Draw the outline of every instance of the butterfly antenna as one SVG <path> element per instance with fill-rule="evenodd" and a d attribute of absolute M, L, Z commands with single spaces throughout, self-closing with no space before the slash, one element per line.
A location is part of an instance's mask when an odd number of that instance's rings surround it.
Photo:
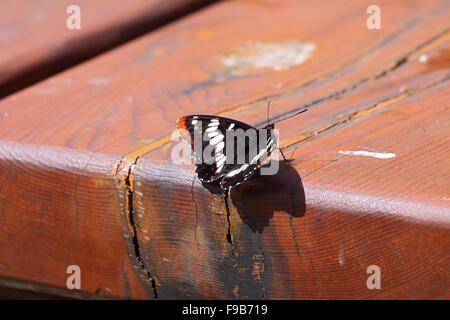
<path fill-rule="evenodd" d="M 308 111 L 308 109 L 304 109 L 291 115 L 287 117 L 280 120 L 278 121 L 283 121 L 289 119 L 298 115 L 304 112 Z"/>
<path fill-rule="evenodd" d="M 268 100 L 267 113 L 267 123 L 268 127 L 270 125 L 269 116 L 269 112 L 271 101 L 270 97 Z"/>

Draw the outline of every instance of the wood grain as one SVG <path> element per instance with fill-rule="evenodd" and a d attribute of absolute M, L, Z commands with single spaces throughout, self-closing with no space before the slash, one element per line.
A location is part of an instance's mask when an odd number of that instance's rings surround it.
<path fill-rule="evenodd" d="M 448 158 L 449 36 L 450 9 L 446 1 L 381 1 L 383 29 L 369 31 L 365 25 L 367 2 L 229 1 L 215 4 L 8 97 L 0 102 L 0 198 L 2 217 L 0 265 L 0 277 L 64 288 L 67 264 L 79 264 L 85 274 L 83 292 L 110 297 L 151 298 L 291 299 L 350 298 L 388 299 L 449 298 L 447 248 L 449 243 Z M 280 132 L 281 146 L 293 161 L 290 167 L 281 161 L 278 175 L 255 178 L 232 191 L 227 200 L 203 187 L 195 177 L 192 165 L 175 165 L 170 160 L 175 119 L 185 114 L 204 113 L 228 116 L 258 126 L 266 121 L 267 97 L 272 99 L 271 116 Z M 291 50 L 305 58 L 286 67 L 286 60 L 266 60 L 257 54 L 275 51 L 282 55 Z M 382 290 L 368 290 L 366 284 L 368 265 L 381 266 Z M 341 150 L 360 150 L 396 153 L 395 159 L 387 159 L 342 155 Z M 306 106 L 310 111 L 283 121 Z"/>
<path fill-rule="evenodd" d="M 7 0 L 0 3 L 0 67 L 0 98 L 79 63 L 178 18 L 203 6 L 212 1 L 176 0 L 167 1 L 151 0 L 135 0 L 129 1 L 124 5 L 123 1 L 92 1 L 80 0 L 75 3 L 69 0 L 53 1 L 49 0 L 29 1 Z M 70 15 L 65 10 L 70 6 L 75 4 L 80 8 L 81 28 L 76 30 L 66 28 L 66 21 Z"/>

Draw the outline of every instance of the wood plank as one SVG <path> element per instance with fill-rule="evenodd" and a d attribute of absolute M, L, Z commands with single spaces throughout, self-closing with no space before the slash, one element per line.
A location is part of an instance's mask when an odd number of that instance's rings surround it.
<path fill-rule="evenodd" d="M 342 299 L 366 298 L 399 299 L 448 298 L 448 258 L 444 253 L 449 244 L 449 210 L 446 196 L 450 186 L 447 178 L 449 168 L 441 165 L 448 157 L 448 131 L 441 123 L 449 123 L 446 103 L 450 94 L 448 83 L 443 83 L 378 111 L 311 139 L 296 149 L 292 147 L 296 161 L 292 168 L 281 163 L 278 175 L 255 178 L 232 190 L 226 206 L 222 197 L 210 194 L 192 175 L 193 169 L 141 159 L 133 171 L 133 202 L 141 253 L 151 273 L 158 281 L 160 297 L 268 299 Z M 338 151 L 355 149 L 397 153 L 394 160 L 341 156 Z M 368 290 L 366 286 L 366 268 L 371 265 L 379 265 L 382 273 L 382 290 Z"/>
<path fill-rule="evenodd" d="M 76 30 L 66 28 L 66 21 L 70 14 L 66 12 L 67 8 L 75 3 L 68 0 L 54 1 L 50 0 L 28 1 L 7 0 L 0 3 L 0 57 L 0 98 L 60 71 L 72 66 L 169 22 L 203 6 L 212 1 L 177 0 L 173 1 L 141 0 L 128 1 L 124 6 L 123 1 L 91 1 L 81 0 L 76 2 L 81 11 L 81 28 Z"/>
<path fill-rule="evenodd" d="M 407 155 L 406 168 L 397 171 L 398 161 L 390 161 L 387 169 L 381 159 L 376 163 L 382 170 L 373 169 L 374 163 L 367 160 L 354 161 L 353 166 L 334 160 L 341 156 L 337 151 L 373 148 L 385 151 L 386 144 L 400 155 L 410 152 L 411 146 L 429 125 L 419 121 L 427 118 L 431 124 L 437 119 L 448 124 L 447 107 L 445 103 L 448 99 L 448 32 L 444 32 L 405 52 L 385 67 L 348 84 L 340 82 L 282 93 L 271 101 L 273 113 L 283 109 L 275 117 L 289 116 L 297 101 L 306 96 L 310 99 L 297 107 L 310 107 L 307 113 L 280 123 L 281 142 L 294 159 L 294 168 L 283 167 L 277 176 L 255 179 L 233 190 L 226 206 L 221 197 L 209 194 L 189 172 L 193 171 L 164 163 L 152 165 L 155 161 L 170 158 L 171 146 L 144 156 L 133 170 L 135 221 L 141 243 L 141 252 L 152 275 L 159 281 L 159 296 L 234 298 L 248 299 L 271 298 L 297 299 L 312 298 L 425 298 L 448 297 L 448 267 L 448 260 L 441 255 L 449 243 L 448 227 L 450 223 L 445 193 L 450 187 L 440 165 L 448 156 L 445 125 L 437 125 L 429 136 L 441 149 L 427 151 L 430 140 L 421 140 L 416 149 L 416 159 Z M 389 270 L 383 290 L 368 290 L 366 286 L 366 268 L 373 264 L 379 265 L 382 270 Z M 247 106 L 235 114 L 251 123 L 260 124 L 265 121 L 265 101 Z M 366 127 L 372 126 L 381 131 L 389 122 L 392 128 L 374 137 Z M 422 169 L 424 163 L 434 165 L 433 175 Z M 403 101 L 412 101 L 417 109 L 408 111 Z M 394 108 L 384 117 L 374 118 L 379 111 Z M 335 132 L 347 126 L 346 139 Z M 432 90 L 433 94 L 419 100 L 422 91 Z M 305 151 L 297 144 L 304 141 L 312 146 Z M 337 163 L 341 164 L 333 175 L 328 173 Z M 393 134 L 398 135 L 397 145 L 392 145 Z M 344 78 L 359 77 L 361 70 Z M 232 240 L 228 247 L 223 245 L 227 238 Z M 170 185 L 175 179 L 179 183 L 176 188 Z M 399 126 L 399 116 L 405 123 Z M 427 56 L 427 63 L 419 61 Z M 206 288 L 207 283 L 218 284 Z"/>
<path fill-rule="evenodd" d="M 132 298 L 146 297 L 146 292 L 135 276 L 123 238 L 129 235 L 123 229 L 117 206 L 119 202 L 115 181 L 110 169 L 117 164 L 118 159 L 92 153 L 69 152 L 65 149 L 6 142 L 2 141 L 1 153 L 0 208 L 2 223 L 1 235 L 0 276 L 4 277 L 67 289 L 66 282 L 69 275 L 66 272 L 69 265 L 77 265 L 81 268 L 82 291 L 100 296 Z"/>
<path fill-rule="evenodd" d="M 381 1 L 383 30 L 370 31 L 365 26 L 365 11 L 370 2 L 335 3 L 233 1 L 216 4 L 0 101 L 0 160 L 1 201 L 5 220 L 0 236 L 1 247 L 9 248 L 0 254 L 0 276 L 64 288 L 67 263 L 79 264 L 85 275 L 83 291 L 111 296 L 153 298 L 448 298 L 448 263 L 441 258 L 448 243 L 447 203 L 441 193 L 449 187 L 439 173 L 449 149 L 441 142 L 448 118 L 443 117 L 448 97 L 448 31 L 443 23 L 450 15 L 446 1 L 397 2 Z M 195 181 L 193 167 L 170 164 L 171 136 L 176 118 L 184 114 L 203 113 L 226 115 L 256 125 L 265 122 L 267 96 L 272 98 L 272 116 L 279 121 L 308 105 L 309 112 L 279 123 L 281 143 L 294 158 L 293 167 L 282 165 L 278 176 L 253 179 L 231 193 L 226 206 L 221 196 L 212 194 Z M 282 54 L 293 50 L 297 56 L 311 56 L 300 64 L 285 66 L 285 60 L 272 61 L 264 67 L 251 64 L 260 53 L 276 51 Z M 397 153 L 395 160 L 368 159 L 339 155 L 339 151 L 363 147 L 373 151 Z M 380 265 L 382 272 L 382 291 L 370 291 L 365 285 L 367 263 Z M 420 113 L 430 126 L 434 118 L 441 119 L 421 143 L 411 146 L 422 129 Z M 15 269 L 18 249 L 28 262 Z M 409 164 L 408 149 L 421 157 Z M 393 177 L 399 184 L 391 184 L 382 177 Z M 435 168 L 428 177 L 425 165 Z M 398 133 L 397 145 L 391 137 Z M 399 160 L 403 170 L 396 170 Z"/>

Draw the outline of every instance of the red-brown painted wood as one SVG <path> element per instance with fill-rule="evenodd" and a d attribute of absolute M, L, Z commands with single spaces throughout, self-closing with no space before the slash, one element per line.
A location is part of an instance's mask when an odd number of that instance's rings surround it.
<path fill-rule="evenodd" d="M 110 1 L 90 1 L 82 0 L 74 2 L 69 0 L 53 1 L 49 0 L 29 1 L 8 0 L 0 2 L 0 97 L 2 97 L 92 57 L 188 13 L 212 1 L 178 0 L 165 1 L 151 0 L 134 0 L 125 2 L 116 0 Z M 68 6 L 77 5 L 80 9 L 80 29 L 67 29 L 66 22 L 74 11 L 67 12 Z"/>
<path fill-rule="evenodd" d="M 235 1 L 218 3 L 12 95 L 0 102 L 0 201 L 3 220 L 0 241 L 0 276 L 10 281 L 31 282 L 64 290 L 67 264 L 79 264 L 84 275 L 82 293 L 96 296 L 169 299 L 180 298 L 279 299 L 352 298 L 448 298 L 448 261 L 446 253 L 449 242 L 448 165 L 449 32 L 445 23 L 450 17 L 450 9 L 446 1 L 394 2 L 381 0 L 382 30 L 366 29 L 368 0 L 344 3 L 289 1 Z M 204 113 L 228 116 L 258 126 L 266 121 L 267 97 L 272 99 L 271 115 L 280 131 L 280 144 L 293 160 L 291 166 L 281 163 L 278 175 L 253 178 L 231 192 L 227 201 L 203 187 L 195 177 L 193 165 L 178 165 L 170 162 L 176 118 L 186 114 Z M 369 290 L 366 285 L 368 265 L 381 267 L 381 290 Z M 345 155 L 339 152 L 360 150 L 396 154 L 390 159 Z M 289 120 L 279 121 L 306 107 L 310 110 Z M 27 262 L 17 266 L 17 251 Z M 284 58 L 271 60 L 269 53 L 276 53 Z"/>

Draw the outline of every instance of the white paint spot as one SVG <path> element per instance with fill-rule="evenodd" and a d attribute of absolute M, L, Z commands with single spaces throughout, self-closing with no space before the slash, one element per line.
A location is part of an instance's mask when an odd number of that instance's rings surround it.
<path fill-rule="evenodd" d="M 88 80 L 88 83 L 92 85 L 98 86 L 102 86 L 108 84 L 110 82 L 110 78 L 92 78 Z"/>
<path fill-rule="evenodd" d="M 312 57 L 312 53 L 316 48 L 313 43 L 290 40 L 283 41 L 252 41 L 231 48 L 229 52 L 219 56 L 220 61 L 229 68 L 233 69 L 237 74 L 249 69 L 258 69 L 269 68 L 275 71 L 287 70 L 291 68 L 302 64 Z"/>
<path fill-rule="evenodd" d="M 341 267 L 344 266 L 345 261 L 344 258 L 344 249 L 341 243 L 339 246 L 339 249 L 338 260 Z"/>
<path fill-rule="evenodd" d="M 419 61 L 422 63 L 423 63 L 427 62 L 428 58 L 427 54 L 423 54 L 419 57 Z"/>
<path fill-rule="evenodd" d="M 348 155 L 365 156 L 377 158 L 382 159 L 387 159 L 396 157 L 396 154 L 394 153 L 380 153 L 364 151 L 342 151 L 342 150 L 338 152 L 341 154 Z"/>
<path fill-rule="evenodd" d="M 284 87 L 283 83 L 277 83 L 279 84 L 275 84 L 273 87 L 273 88 L 278 89 L 282 89 Z"/>

